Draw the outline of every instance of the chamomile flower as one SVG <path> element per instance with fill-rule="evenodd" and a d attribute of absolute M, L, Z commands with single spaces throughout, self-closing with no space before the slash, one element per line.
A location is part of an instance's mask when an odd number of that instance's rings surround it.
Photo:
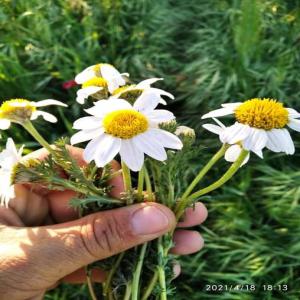
<path fill-rule="evenodd" d="M 108 90 L 111 94 L 113 91 L 121 86 L 125 85 L 126 81 L 125 83 L 124 77 L 130 75 L 127 73 L 119 73 L 119 71 L 113 66 L 109 64 L 103 63 L 99 64 L 97 64 L 89 67 L 85 69 L 75 77 L 75 81 L 79 84 L 83 84 L 89 80 L 93 79 L 95 77 L 100 77 L 104 80 L 106 81 Z"/>
<path fill-rule="evenodd" d="M 158 98 L 159 98 L 159 103 L 166 105 L 166 101 L 160 96 L 165 96 L 171 99 L 174 99 L 174 96 L 172 94 L 161 89 L 151 87 L 152 84 L 160 80 L 163 80 L 163 78 L 151 78 L 142 81 L 139 83 L 135 85 L 124 86 L 119 88 L 114 91 L 112 96 L 110 97 L 113 98 L 121 98 L 126 100 L 132 103 L 143 93 L 150 93 Z"/>
<path fill-rule="evenodd" d="M 31 101 L 24 99 L 12 99 L 2 103 L 0 107 L 0 129 L 5 130 L 9 128 L 12 122 L 22 124 L 28 120 L 34 120 L 41 116 L 47 121 L 54 123 L 58 121 L 55 116 L 47 112 L 42 111 L 37 109 L 37 108 L 51 105 L 55 105 L 62 106 L 66 107 L 67 105 L 59 101 L 51 99 L 44 100 L 36 102 Z"/>
<path fill-rule="evenodd" d="M 143 166 L 145 154 L 157 160 L 162 161 L 167 160 L 167 154 L 164 148 L 177 149 L 182 149 L 182 143 L 178 137 L 166 131 L 159 128 L 160 123 L 169 121 L 175 118 L 173 114 L 166 110 L 155 109 L 159 102 L 158 98 L 150 94 L 142 94 L 132 106 L 127 100 L 119 99 L 101 100 L 93 104 L 95 105 L 85 111 L 92 116 L 83 117 L 74 122 L 73 128 L 81 130 L 71 137 L 71 144 L 75 144 L 90 140 L 84 151 L 83 157 L 88 162 L 94 161 L 98 167 L 102 167 L 109 163 L 119 152 L 121 158 L 132 171 L 139 171 Z"/>
<path fill-rule="evenodd" d="M 5 149 L 0 153 L 0 180 L 1 184 L 0 195 L 0 205 L 8 206 L 9 200 L 15 197 L 14 188 L 11 183 L 11 179 L 14 168 L 21 159 L 24 145 L 18 151 L 12 138 L 8 138 Z"/>
<path fill-rule="evenodd" d="M 217 125 L 215 124 L 206 124 L 202 125 L 205 129 L 218 135 L 219 135 L 220 141 L 224 144 L 229 144 L 229 139 L 228 141 L 227 136 L 225 133 L 227 129 L 225 125 L 217 119 L 213 118 Z M 238 143 L 229 146 L 225 153 L 224 157 L 226 161 L 230 162 L 234 162 L 237 160 L 241 153 L 243 149 L 240 143 L 236 142 Z M 242 166 L 248 162 L 250 157 L 250 154 L 248 154 L 244 161 L 241 165 Z"/>
<path fill-rule="evenodd" d="M 286 128 L 286 126 L 296 131 L 300 132 L 300 113 L 291 108 L 285 108 L 283 104 L 275 100 L 266 98 L 265 99 L 257 98 L 243 102 L 245 103 L 234 103 L 222 104 L 223 108 L 211 112 L 203 116 L 203 119 L 207 118 L 218 117 L 229 115 L 234 115 L 236 120 L 235 124 L 226 128 L 222 134 L 222 139 L 227 141 L 230 144 L 235 144 L 239 142 L 244 149 L 254 152 L 261 157 L 263 156 L 262 151 L 265 147 L 274 152 L 283 152 L 287 154 L 294 154 L 295 150 L 294 144 L 289 132 Z"/>

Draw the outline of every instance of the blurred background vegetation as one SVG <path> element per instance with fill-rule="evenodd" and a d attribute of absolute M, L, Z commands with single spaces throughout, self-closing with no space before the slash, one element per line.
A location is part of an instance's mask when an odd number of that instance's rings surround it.
<path fill-rule="evenodd" d="M 51 140 L 63 133 L 72 133 L 71 125 L 81 112 L 74 102 L 75 88 L 66 90 L 61 85 L 85 67 L 98 62 L 108 62 L 115 65 L 122 72 L 129 71 L 131 80 L 136 81 L 155 76 L 166 78 L 161 86 L 176 95 L 176 100 L 171 103 L 171 108 L 179 118 L 180 122 L 197 128 L 198 143 L 203 145 L 191 163 L 193 172 L 213 153 L 218 145 L 218 140 L 202 130 L 200 116 L 210 109 L 218 107 L 221 103 L 239 101 L 258 96 L 277 98 L 300 111 L 300 2 L 296 0 L 141 0 L 30 0 L 24 1 L 0 0 L 0 101 L 16 97 L 38 100 L 51 97 L 68 103 L 71 109 L 55 111 L 63 121 L 53 128 L 41 122 L 39 128 Z M 202 200 L 209 208 L 209 219 L 199 229 L 204 235 L 206 246 L 199 254 L 179 258 L 183 266 L 183 274 L 176 280 L 177 296 L 173 299 L 250 299 L 287 299 L 295 300 L 300 298 L 300 172 L 299 168 L 300 156 L 299 147 L 297 153 L 293 158 L 267 153 L 263 161 L 253 156 L 251 160 L 227 186 Z M 65 285 L 47 294 L 47 300 L 87 299 L 84 288 Z M 238 291 L 206 292 L 205 284 L 256 284 L 256 292 Z M 28 151 L 37 146 L 24 132 L 15 127 L 6 133 L 14 137 L 17 142 L 26 144 Z M 288 284 L 288 292 L 263 291 L 263 284 L 278 285 Z M 299 135 L 292 133 L 296 144 L 300 146 Z M 216 171 L 208 180 L 218 175 Z M 189 178 L 190 173 L 183 177 Z"/>

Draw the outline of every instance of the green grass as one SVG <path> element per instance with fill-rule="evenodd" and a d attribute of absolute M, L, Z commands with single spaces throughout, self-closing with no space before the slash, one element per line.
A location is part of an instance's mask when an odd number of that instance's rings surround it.
<path fill-rule="evenodd" d="M 195 159 L 191 162 L 192 170 L 183 177 L 188 179 L 216 148 L 219 141 L 202 131 L 199 116 L 226 101 L 238 101 L 253 97 L 270 97 L 277 98 L 300 110 L 300 56 L 299 52 L 300 2 L 296 0 L 218 0 L 214 1 L 196 0 L 185 1 L 175 0 L 98 0 L 14 1 L 0 0 L 0 79 L 1 101 L 17 96 L 36 100 L 51 97 L 67 102 L 71 106 L 67 114 L 63 111 L 56 111 L 64 121 L 49 133 L 49 128 L 41 122 L 39 127 L 52 140 L 60 134 L 70 132 L 70 126 L 80 113 L 78 106 L 74 102 L 75 89 L 64 91 L 61 85 L 84 67 L 99 61 L 106 61 L 116 65 L 120 70 L 131 72 L 131 80 L 141 80 L 151 76 L 166 77 L 161 86 L 176 94 L 176 100 L 170 106 L 182 122 L 197 127 L 198 142 L 203 146 Z M 183 266 L 183 275 L 176 280 L 178 294 L 176 299 L 264 299 L 290 299 L 295 300 L 300 298 L 300 212 L 299 135 L 292 133 L 299 150 L 293 158 L 267 153 L 263 161 L 253 155 L 249 164 L 224 188 L 203 199 L 209 209 L 209 217 L 205 225 L 199 228 L 205 238 L 206 248 L 198 254 L 180 258 Z M 45 299 L 88 299 L 83 289 L 65 285 L 48 294 Z M 257 292 L 230 291 L 215 293 L 205 291 L 205 284 L 256 284 Z M 20 143 L 25 143 L 30 150 L 36 146 L 21 130 L 14 128 L 7 132 Z M 262 291 L 262 284 L 288 284 L 289 289 L 286 293 Z M 219 169 L 205 179 L 209 182 L 218 175 Z"/>

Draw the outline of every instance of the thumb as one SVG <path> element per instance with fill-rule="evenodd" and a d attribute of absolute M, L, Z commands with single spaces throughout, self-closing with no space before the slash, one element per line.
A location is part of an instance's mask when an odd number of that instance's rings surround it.
<path fill-rule="evenodd" d="M 173 213 L 165 206 L 155 203 L 144 203 L 92 214 L 72 222 L 49 226 L 23 229 L 26 235 L 27 242 L 19 241 L 19 246 L 23 248 L 27 258 L 30 262 L 28 266 L 34 266 L 34 273 L 39 272 L 39 278 L 47 278 L 48 282 L 57 280 L 92 262 L 103 259 L 118 253 L 134 246 L 153 239 L 169 231 L 175 227 L 175 218 Z M 45 275 L 40 273 L 45 271 Z"/>

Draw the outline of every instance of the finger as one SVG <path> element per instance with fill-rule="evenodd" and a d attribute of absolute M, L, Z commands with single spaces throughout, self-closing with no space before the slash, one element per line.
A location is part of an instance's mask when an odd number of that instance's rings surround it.
<path fill-rule="evenodd" d="M 181 271 L 181 267 L 179 263 L 177 262 L 175 262 L 173 266 L 173 277 L 174 279 L 178 277 L 180 275 Z"/>
<path fill-rule="evenodd" d="M 9 201 L 9 207 L 16 212 L 22 221 L 26 226 L 36 226 L 41 224 L 45 218 L 48 212 L 48 203 L 44 198 L 37 194 L 28 190 L 28 188 L 20 184 L 16 184 L 14 187 L 15 193 L 15 197 Z"/>
<path fill-rule="evenodd" d="M 0 206 L 0 224 L 3 225 L 19 227 L 23 227 L 24 225 L 24 224 L 20 218 L 16 213 L 16 212 L 11 209 L 6 207 Z"/>
<path fill-rule="evenodd" d="M 58 223 L 66 222 L 69 221 L 74 220 L 78 218 L 78 213 L 75 209 L 70 206 L 70 200 L 75 197 L 76 197 L 77 193 L 73 191 L 69 190 L 65 190 L 67 191 L 55 191 L 49 192 L 47 198 L 48 198 L 49 206 L 53 220 Z"/>
<path fill-rule="evenodd" d="M 195 204 L 194 207 L 187 208 L 186 210 L 182 221 L 178 223 L 177 227 L 190 227 L 198 225 L 202 223 L 206 220 L 208 213 L 206 208 L 203 203 L 199 202 Z"/>
<path fill-rule="evenodd" d="M 87 281 L 87 277 L 85 269 L 82 268 L 66 276 L 62 279 L 63 282 L 75 284 L 85 283 Z M 97 282 L 100 283 L 104 281 L 106 277 L 106 275 L 104 271 L 99 269 L 93 269 L 91 272 L 91 279 L 93 282 Z"/>
<path fill-rule="evenodd" d="M 110 185 L 113 187 L 111 193 L 110 193 L 112 197 L 117 198 L 121 198 L 122 194 L 124 191 L 124 184 L 122 176 L 120 172 L 119 174 L 115 176 L 109 181 L 109 185 Z M 121 169 L 121 168 L 120 164 L 116 161 L 115 160 L 111 162 L 112 171 L 115 172 L 116 172 Z"/>
<path fill-rule="evenodd" d="M 197 231 L 181 230 L 177 230 L 174 235 L 173 239 L 175 246 L 169 251 L 174 254 L 185 255 L 194 253 L 199 251 L 204 245 L 204 241 L 202 237 Z"/>
<path fill-rule="evenodd" d="M 78 220 L 62 224 L 34 228 L 22 229 L 22 231 L 26 236 L 17 235 L 21 240 L 15 247 L 21 247 L 28 259 L 35 262 L 33 265 L 35 270 L 39 269 L 38 280 L 55 281 L 64 277 L 82 267 L 91 263 L 111 256 L 126 250 L 132 247 L 156 238 L 171 230 L 175 227 L 175 216 L 169 209 L 162 205 L 155 203 L 144 203 L 92 214 Z M 24 270 L 22 271 L 34 274 L 34 270 Z M 24 266 L 31 269 L 30 262 Z M 43 268 L 46 264 L 47 268 Z"/>

